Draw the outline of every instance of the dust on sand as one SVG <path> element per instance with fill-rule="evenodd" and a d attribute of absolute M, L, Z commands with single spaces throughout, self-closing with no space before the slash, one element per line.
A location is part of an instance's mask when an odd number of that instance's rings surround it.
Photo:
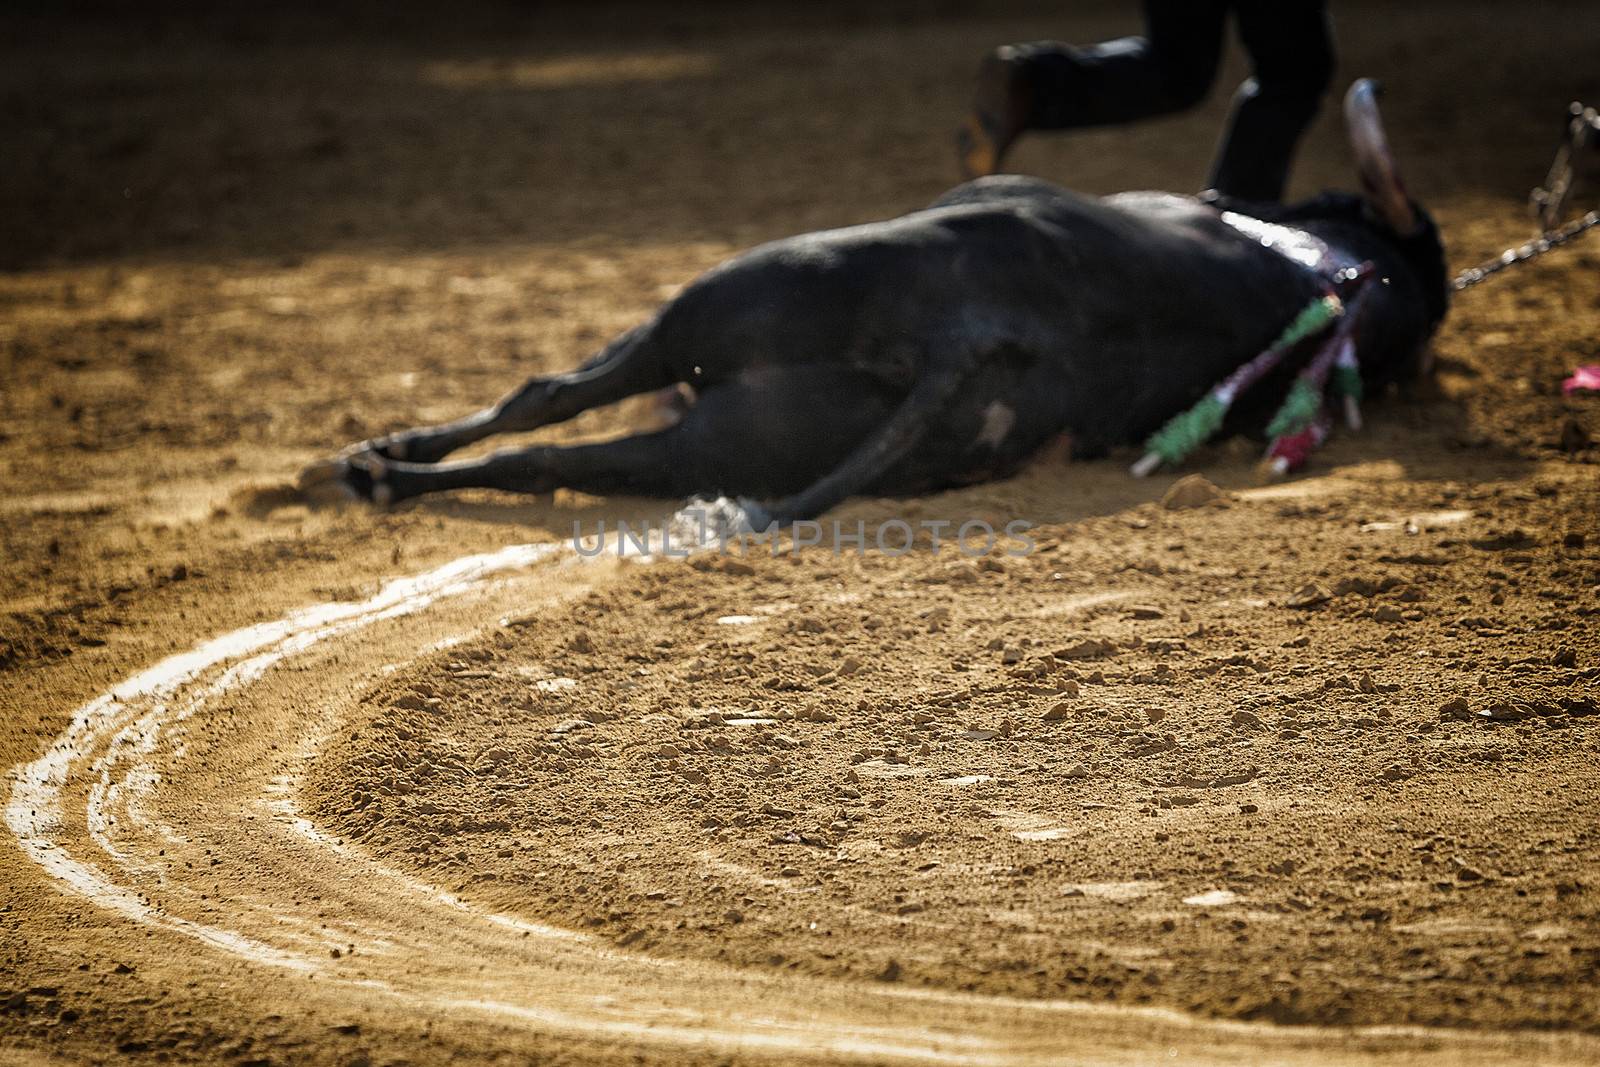
<path fill-rule="evenodd" d="M 1596 1030 L 1596 613 L 1600 608 L 1600 406 L 1557 385 L 1573 365 L 1598 362 L 1597 251 L 1583 244 L 1463 297 L 1439 336 L 1434 387 L 1371 405 L 1369 433 L 1337 436 L 1305 480 L 1261 490 L 1250 479 L 1252 446 L 1221 445 L 1194 461 L 1224 493 L 1191 510 L 1159 505 L 1172 479 L 1130 484 L 1119 464 L 1042 459 L 1016 480 L 915 502 L 853 501 L 838 519 L 1022 517 L 1037 523 L 1035 554 L 667 561 L 615 571 L 586 594 L 381 675 L 383 644 L 333 655 L 277 698 L 330 734 L 299 791 L 305 814 L 356 849 L 487 909 L 578 929 L 626 954 L 802 980 L 1177 1008 L 1210 1018 L 1349 1024 L 1407 1023 L 1523 1034 Z M 728 252 L 770 236 L 891 214 L 929 199 L 953 179 L 946 136 L 978 49 L 1004 39 L 1101 37 L 1128 28 L 1115 9 L 1015 8 L 984 21 L 902 12 L 672 13 L 600 6 L 519 14 L 483 7 L 447 24 L 405 8 L 380 29 L 288 7 L 250 22 L 16 18 L 0 69 L 25 164 L 0 170 L 7 272 L 0 280 L 0 542 L 0 751 L 8 765 L 37 758 L 80 704 L 160 657 L 312 601 L 364 599 L 385 579 L 515 541 L 560 541 L 573 524 L 660 514 L 658 502 L 459 495 L 393 511 L 311 507 L 286 488 L 295 468 L 353 438 L 463 413 L 534 372 L 567 367 Z M 263 970 L 70 897 L 10 845 L 0 848 L 0 1036 L 22 1056 L 304 1062 L 487 1060 L 508 1052 L 581 1060 L 685 1057 L 638 1041 L 475 1023 Z M 1557 112 L 1570 96 L 1600 97 L 1595 73 L 1554 63 L 1586 5 L 1552 4 L 1508 33 L 1498 4 L 1342 5 L 1344 69 L 1386 77 L 1391 132 L 1415 193 L 1438 214 L 1459 267 L 1525 237 L 1520 192 L 1541 177 Z M 1180 122 L 1022 145 L 1016 165 L 1088 191 L 1195 185 L 1218 123 L 1223 100 Z M 162 876 L 223 915 L 240 904 L 211 870 L 248 852 L 220 837 Z M 1331 119 L 1307 142 L 1301 188 L 1352 185 Z M 547 431 L 554 441 L 620 431 L 640 414 L 630 405 Z M 311 923 L 339 921 L 308 889 L 274 905 Z M 1348 1060 L 1353 1047 L 1311 1030 L 1306 1046 Z M 219 811 L 244 803 L 214 767 Z M 244 883 L 271 903 L 270 868 Z"/>

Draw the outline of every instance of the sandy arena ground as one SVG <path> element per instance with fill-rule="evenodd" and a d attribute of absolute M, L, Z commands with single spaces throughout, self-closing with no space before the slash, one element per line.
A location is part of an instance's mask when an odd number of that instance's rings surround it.
<path fill-rule="evenodd" d="M 0 1062 L 439 1063 L 1594 1063 L 1600 1055 L 1600 398 L 1560 396 L 1559 379 L 1600 357 L 1600 243 L 1582 244 L 1464 296 L 1437 338 L 1437 380 L 1369 405 L 1366 433 L 1339 433 L 1302 478 L 1261 486 L 1250 443 L 1219 444 L 1190 465 L 1221 489 L 1189 508 L 1162 503 L 1182 472 L 1131 481 L 1124 456 L 1085 464 L 1046 454 L 1014 480 L 915 501 L 854 500 L 838 520 L 1031 520 L 1032 555 L 933 553 L 581 561 L 566 547 L 575 524 L 663 518 L 673 502 L 457 494 L 385 511 L 304 500 L 291 487 L 298 468 L 354 439 L 464 413 L 534 373 L 568 367 L 726 254 L 769 237 L 901 213 L 955 182 L 949 139 L 976 55 L 1000 40 L 1103 37 L 1133 28 L 1119 4 L 798 4 L 782 9 L 599 4 L 331 11 L 305 6 L 239 18 L 57 16 L 29 3 L 0 16 L 0 542 L 0 762 L 10 770 L 0 851 Z M 1529 235 L 1522 198 L 1543 175 L 1565 101 L 1600 98 L 1600 76 L 1578 44 L 1594 13 L 1583 3 L 1375 3 L 1339 3 L 1342 76 L 1381 75 L 1396 151 L 1463 268 Z M 1226 100 L 1148 127 L 1024 143 L 1013 165 L 1088 192 L 1199 184 Z M 1352 186 L 1341 133 L 1330 115 L 1309 136 L 1296 187 Z M 545 432 L 554 441 L 620 432 L 646 415 L 637 402 Z"/>

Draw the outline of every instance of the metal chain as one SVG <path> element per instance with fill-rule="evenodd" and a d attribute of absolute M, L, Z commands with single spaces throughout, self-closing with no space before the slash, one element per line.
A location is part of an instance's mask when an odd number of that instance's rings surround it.
<path fill-rule="evenodd" d="M 1581 235 L 1600 224 L 1600 211 L 1591 211 L 1586 215 L 1555 230 L 1547 231 L 1536 238 L 1516 248 L 1508 249 L 1496 258 L 1462 272 L 1454 279 L 1453 290 L 1460 291 L 1467 289 L 1508 268 L 1528 262 Z"/>

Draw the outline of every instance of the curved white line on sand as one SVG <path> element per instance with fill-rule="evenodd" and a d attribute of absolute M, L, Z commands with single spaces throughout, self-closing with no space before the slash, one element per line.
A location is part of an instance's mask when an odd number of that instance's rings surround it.
<path fill-rule="evenodd" d="M 68 890 L 133 921 L 183 934 L 228 955 L 402 998 L 409 1005 L 480 1014 L 545 1030 L 720 1052 L 992 1065 L 1087 1062 L 1228 1062 L 1257 1057 L 1282 1062 L 1371 1062 L 1392 1051 L 1409 1062 L 1493 1062 L 1527 1054 L 1577 1062 L 1599 1059 L 1600 1043 L 1577 1036 L 1476 1034 L 1418 1028 L 1294 1029 L 1197 1019 L 1168 1010 L 1035 1001 L 782 976 L 629 955 L 572 932 L 480 910 L 459 897 L 331 840 L 294 809 L 292 780 L 264 779 L 255 803 L 196 808 L 225 833 L 238 833 L 280 869 L 203 906 L 186 886 L 170 887 L 154 857 L 133 855 L 139 826 L 199 856 L 201 850 L 145 809 L 161 799 L 164 776 L 151 764 L 164 732 L 204 720 L 214 701 L 263 680 L 274 667 L 321 644 L 492 586 L 500 577 L 551 556 L 556 546 L 525 545 L 463 559 L 415 577 L 394 581 L 363 603 L 319 605 L 227 634 L 140 672 L 77 710 L 63 734 L 35 761 L 16 767 L 5 821 L 27 855 Z M 355 922 L 317 924 L 321 911 L 286 914 L 288 894 L 273 878 L 296 877 L 303 892 L 345 892 L 346 903 L 388 894 L 385 907 L 350 908 Z M 343 973 L 325 955 L 334 934 L 363 938 L 362 957 L 383 976 Z M 64 842 L 80 836 L 106 855 L 100 862 L 74 855 Z M 228 921 L 178 914 L 154 901 L 159 892 L 193 914 L 225 913 Z M 69 813 L 68 794 L 82 793 L 82 825 Z M 281 828 L 277 838 L 258 844 L 262 821 Z M 452 962 L 496 961 L 488 974 Z M 168 746 L 179 759 L 188 745 L 181 740 Z M 419 972 L 418 959 L 434 964 L 438 973 Z"/>
<path fill-rule="evenodd" d="M 71 890 L 132 920 L 177 930 L 223 950 L 260 962 L 300 970 L 313 969 L 312 962 L 219 927 L 162 913 L 148 904 L 135 889 L 117 883 L 95 864 L 71 857 L 55 838 L 67 819 L 61 800 L 74 760 L 97 750 L 101 737 L 113 735 L 107 754 L 96 761 L 95 770 L 105 771 L 105 761 L 140 743 L 138 732 L 122 734 L 126 724 L 138 722 L 142 708 L 147 730 L 156 726 L 172 698 L 208 670 L 228 660 L 248 656 L 209 688 L 214 696 L 256 679 L 275 663 L 326 638 L 382 619 L 418 611 L 439 599 L 467 592 L 497 573 L 529 565 L 552 554 L 555 545 L 517 545 L 495 553 L 466 557 L 419 576 L 391 581 L 369 600 L 355 604 L 329 603 L 295 611 L 281 619 L 236 630 L 160 662 L 77 709 L 64 733 L 35 761 L 12 769 L 13 787 L 5 821 L 27 855 Z M 92 803 L 86 816 L 92 835 L 104 842 L 104 820 L 94 816 Z M 192 708 L 204 703 L 207 693 L 194 695 Z"/>

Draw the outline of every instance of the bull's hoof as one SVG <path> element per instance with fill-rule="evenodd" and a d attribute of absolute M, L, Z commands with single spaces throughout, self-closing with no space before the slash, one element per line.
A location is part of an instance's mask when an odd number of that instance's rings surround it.
<path fill-rule="evenodd" d="M 371 456 L 394 461 L 406 461 L 418 458 L 412 454 L 418 451 L 409 433 L 396 433 L 387 436 L 363 441 L 348 447 L 340 455 L 344 457 Z"/>
<path fill-rule="evenodd" d="M 373 453 L 359 455 L 346 458 L 341 481 L 343 488 L 356 499 L 365 501 L 380 507 L 386 507 L 395 502 L 394 490 L 388 479 L 388 466 L 383 456 Z"/>
<path fill-rule="evenodd" d="M 342 480 L 346 464 L 342 457 L 332 457 L 316 461 L 302 469 L 296 477 L 295 488 L 302 493 L 316 492 L 330 486 L 335 486 Z"/>
<path fill-rule="evenodd" d="M 450 426 L 438 427 L 419 427 L 360 442 L 344 450 L 340 455 L 374 455 L 390 461 L 418 464 L 432 464 L 442 460 L 463 443 L 459 434 Z"/>
<path fill-rule="evenodd" d="M 388 468 L 383 457 L 368 453 L 344 455 L 316 462 L 303 469 L 297 478 L 296 487 L 303 495 L 318 496 L 327 493 L 384 507 L 394 502 L 395 493 L 387 478 Z"/>

